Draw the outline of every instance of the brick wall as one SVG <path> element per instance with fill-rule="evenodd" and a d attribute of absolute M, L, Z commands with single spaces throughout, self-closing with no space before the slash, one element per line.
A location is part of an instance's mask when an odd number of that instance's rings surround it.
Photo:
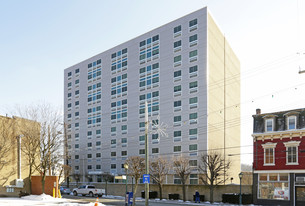
<path fill-rule="evenodd" d="M 58 176 L 46 176 L 45 185 L 45 194 L 47 194 L 53 196 L 53 191 L 55 181 L 57 186 L 58 184 Z M 31 177 L 32 185 L 32 194 L 34 195 L 38 195 L 42 194 L 42 185 L 41 181 L 42 177 L 40 176 L 33 176 Z M 56 189 L 56 194 L 58 194 L 58 187 L 54 189 Z"/>

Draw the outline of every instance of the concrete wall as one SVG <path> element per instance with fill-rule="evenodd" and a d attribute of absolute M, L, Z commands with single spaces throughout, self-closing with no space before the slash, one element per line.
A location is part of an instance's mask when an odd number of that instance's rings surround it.
<path fill-rule="evenodd" d="M 238 59 L 227 41 L 225 37 L 212 18 L 210 14 L 208 14 L 207 24 L 208 26 L 208 45 L 207 49 L 208 57 L 208 86 L 208 146 L 209 150 L 214 149 L 218 149 L 217 152 L 221 152 L 227 159 L 229 154 L 240 154 L 240 73 L 240 64 Z M 239 183 L 238 175 L 240 171 L 240 155 L 230 157 L 232 164 L 229 171 L 227 174 L 229 178 L 233 177 L 233 182 Z"/>
<path fill-rule="evenodd" d="M 209 191 L 208 186 L 202 185 L 187 185 L 186 188 L 186 200 L 192 201 L 193 199 L 193 195 L 195 194 L 195 190 L 199 191 L 200 195 L 205 195 L 205 200 L 209 202 Z M 239 185 L 222 185 L 217 187 L 214 191 L 214 201 L 219 202 L 223 201 L 222 200 L 222 194 L 229 193 L 239 193 L 239 189 L 240 189 Z M 180 199 L 182 199 L 182 185 L 167 184 L 163 186 L 163 195 L 162 199 L 168 199 L 168 194 L 179 194 Z M 107 190 L 107 194 L 109 195 L 120 196 L 124 196 L 125 192 L 126 185 L 124 184 L 118 184 L 108 183 Z M 242 193 L 245 193 L 252 194 L 252 185 L 243 185 L 242 188 Z M 141 198 L 141 191 L 144 191 L 145 184 L 139 184 L 137 190 L 136 196 Z M 159 196 L 159 190 L 158 185 L 154 184 L 150 184 L 150 191 L 157 191 L 158 193 L 158 198 Z M 97 186 L 96 187 L 105 189 L 105 184 L 92 184 Z M 132 191 L 132 185 L 128 183 L 128 191 Z M 71 185 L 70 183 L 70 188 L 72 189 L 77 186 L 75 185 Z"/>
<path fill-rule="evenodd" d="M 26 154 L 21 150 L 21 177 L 24 181 L 24 187 L 20 188 L 16 188 L 16 184 L 15 180 L 19 178 L 18 175 L 18 150 L 17 152 L 18 145 L 16 137 L 20 135 L 26 135 L 24 131 L 38 132 L 39 136 L 39 124 L 36 122 L 30 120 L 14 117 L 13 118 L 0 116 L 0 145 L 2 146 L 0 149 L 0 196 L 18 196 L 20 191 L 29 193 L 30 189 L 30 185 L 28 176 L 29 172 L 29 166 L 27 165 L 27 161 Z M 25 142 L 22 137 L 21 142 L 21 147 L 24 148 Z M 11 188 L 9 193 L 7 191 L 7 187 Z M 39 157 L 37 160 L 39 161 Z"/>

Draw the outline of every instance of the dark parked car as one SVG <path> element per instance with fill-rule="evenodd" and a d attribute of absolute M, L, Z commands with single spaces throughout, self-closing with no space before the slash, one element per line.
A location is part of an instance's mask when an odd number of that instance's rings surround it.
<path fill-rule="evenodd" d="M 60 187 L 60 190 L 61 194 L 70 194 L 71 192 L 71 190 L 69 188 L 65 187 Z"/>

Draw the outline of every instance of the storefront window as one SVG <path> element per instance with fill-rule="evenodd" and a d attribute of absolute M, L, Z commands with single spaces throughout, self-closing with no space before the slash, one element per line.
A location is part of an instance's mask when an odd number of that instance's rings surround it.
<path fill-rule="evenodd" d="M 287 173 L 279 174 L 271 173 L 269 174 L 261 174 L 259 175 L 259 179 L 258 198 L 261 199 L 270 199 L 285 200 L 289 200 L 289 180 L 288 175 Z"/>

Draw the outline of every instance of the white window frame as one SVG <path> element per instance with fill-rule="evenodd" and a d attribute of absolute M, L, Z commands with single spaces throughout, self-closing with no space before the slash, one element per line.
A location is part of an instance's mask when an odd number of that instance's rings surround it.
<path fill-rule="evenodd" d="M 274 130 L 274 119 L 273 118 L 269 118 L 265 120 L 265 132 L 273 132 Z M 270 122 L 271 120 L 272 127 L 271 131 L 268 131 L 267 128 L 268 122 Z"/>
<path fill-rule="evenodd" d="M 290 130 L 295 130 L 296 128 L 296 122 L 297 124 L 296 120 L 297 122 L 296 116 L 288 116 L 287 119 L 287 129 Z M 290 126 L 289 122 L 292 118 L 294 121 L 294 128 L 290 128 Z"/>
<path fill-rule="evenodd" d="M 275 164 L 275 150 L 277 143 L 273 143 L 269 142 L 267 143 L 262 145 L 262 146 L 264 150 L 264 166 L 274 166 Z M 266 163 L 266 149 L 273 149 L 273 163 Z"/>
<path fill-rule="evenodd" d="M 298 160 L 298 146 L 300 145 L 300 141 L 288 141 L 290 142 L 285 142 L 284 144 L 286 148 L 286 165 L 299 165 Z M 296 149 L 296 162 L 288 162 L 288 155 L 289 157 L 288 148 L 290 147 L 295 147 Z"/>

